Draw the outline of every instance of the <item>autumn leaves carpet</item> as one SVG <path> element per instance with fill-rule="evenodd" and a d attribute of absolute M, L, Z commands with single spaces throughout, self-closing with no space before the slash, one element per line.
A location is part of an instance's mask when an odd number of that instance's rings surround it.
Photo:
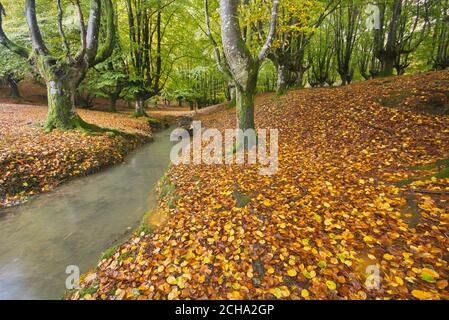
<path fill-rule="evenodd" d="M 97 270 L 84 276 L 81 290 L 71 293 L 74 299 L 376 299 L 448 299 L 449 178 L 444 174 L 444 161 L 435 166 L 436 161 L 449 158 L 449 116 L 418 113 L 420 106 L 427 103 L 435 93 L 448 95 L 449 72 L 430 74 L 369 81 L 344 87 L 298 90 L 279 98 L 264 96 L 257 100 L 256 119 L 258 128 L 278 128 L 280 132 L 279 171 L 273 176 L 259 176 L 257 166 L 172 166 L 164 181 L 165 187 L 159 210 L 168 216 L 166 223 L 151 232 L 139 232 L 112 255 L 100 260 Z M 203 117 L 203 123 L 208 127 L 232 128 L 235 122 L 233 111 L 224 110 L 220 113 Z M 407 96 L 392 106 L 381 105 L 397 91 L 408 92 Z M 236 194 L 247 197 L 246 204 L 237 206 Z"/>
<path fill-rule="evenodd" d="M 45 122 L 47 108 L 43 106 L 0 104 L 0 208 L 18 204 L 36 194 L 51 190 L 61 183 L 76 177 L 96 172 L 106 166 L 122 162 L 128 152 L 142 143 L 149 140 L 151 136 L 151 131 L 145 120 L 131 118 L 126 114 L 115 114 L 84 110 L 79 110 L 80 115 L 87 121 L 105 127 L 116 128 L 123 131 L 136 134 L 134 138 L 127 138 L 109 133 L 93 134 L 84 134 L 78 131 L 66 132 L 54 130 L 50 133 L 46 133 L 37 125 Z"/>

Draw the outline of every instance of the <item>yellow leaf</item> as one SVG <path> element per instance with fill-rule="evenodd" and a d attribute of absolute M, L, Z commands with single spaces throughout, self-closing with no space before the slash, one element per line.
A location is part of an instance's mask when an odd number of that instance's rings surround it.
<path fill-rule="evenodd" d="M 446 280 L 441 280 L 437 282 L 437 287 L 442 290 L 446 288 L 448 285 L 448 281 Z"/>
<path fill-rule="evenodd" d="M 336 283 L 330 280 L 327 280 L 326 283 L 327 287 L 331 290 L 335 290 L 336 288 Z"/>
<path fill-rule="evenodd" d="M 413 296 L 418 299 L 423 300 L 428 300 L 432 298 L 433 296 L 433 294 L 432 293 L 419 290 L 413 290 L 412 293 Z"/>
<path fill-rule="evenodd" d="M 170 276 L 166 278 L 167 283 L 168 283 L 172 285 L 176 285 L 177 283 L 177 281 L 175 277 L 171 276 Z"/>
<path fill-rule="evenodd" d="M 255 231 L 255 234 L 260 237 L 264 237 L 264 235 L 260 230 L 256 230 L 258 231 Z"/>
<path fill-rule="evenodd" d="M 287 274 L 291 277 L 295 277 L 297 275 L 297 271 L 294 269 L 289 269 L 287 272 Z"/>
<path fill-rule="evenodd" d="M 282 297 L 282 293 L 280 289 L 278 288 L 273 288 L 269 290 L 270 293 L 274 295 L 277 299 L 280 299 Z"/>
<path fill-rule="evenodd" d="M 422 274 L 425 275 L 427 275 L 433 278 L 439 278 L 439 274 L 433 270 L 428 268 L 423 268 L 422 270 Z"/>
<path fill-rule="evenodd" d="M 308 290 L 304 289 L 301 290 L 301 295 L 304 299 L 305 298 L 309 297 L 309 293 Z"/>
<path fill-rule="evenodd" d="M 392 255 L 387 253 L 383 255 L 383 258 L 386 260 L 390 261 L 395 257 Z"/>
<path fill-rule="evenodd" d="M 269 274 L 273 274 L 275 271 L 273 267 L 269 267 L 267 270 L 268 275 Z"/>
<path fill-rule="evenodd" d="M 400 277 L 396 276 L 395 277 L 395 282 L 400 285 L 402 286 L 404 283 L 402 279 Z"/>

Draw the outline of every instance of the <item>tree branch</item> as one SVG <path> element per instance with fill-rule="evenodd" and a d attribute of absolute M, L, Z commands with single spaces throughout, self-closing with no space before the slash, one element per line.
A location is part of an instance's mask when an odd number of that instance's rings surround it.
<path fill-rule="evenodd" d="M 273 0 L 272 4 L 272 8 L 270 20 L 270 30 L 265 42 L 258 56 L 259 63 L 265 59 L 267 52 L 270 48 L 276 34 L 276 30 L 278 17 L 279 1 L 280 0 Z"/>
<path fill-rule="evenodd" d="M 71 59 L 70 47 L 65 34 L 63 27 L 63 11 L 61 3 L 61 0 L 57 0 L 58 14 L 58 28 L 63 44 L 63 49 L 66 53 L 68 58 Z"/>
<path fill-rule="evenodd" d="M 0 3 L 0 44 L 4 46 L 12 52 L 24 58 L 28 59 L 30 54 L 29 50 L 18 45 L 11 41 L 6 35 L 3 30 L 2 22 L 3 16 L 7 16 L 4 8 L 1 2 Z"/>
<path fill-rule="evenodd" d="M 92 0 L 91 3 L 86 38 L 86 59 L 89 66 L 94 64 L 98 49 L 100 25 L 101 25 L 101 0 Z"/>
<path fill-rule="evenodd" d="M 36 50 L 40 55 L 45 56 L 49 54 L 49 52 L 43 40 L 38 24 L 36 16 L 35 0 L 26 0 L 26 8 L 25 12 L 31 38 L 32 42 L 33 50 Z"/>
<path fill-rule="evenodd" d="M 77 61 L 81 61 L 84 57 L 84 55 L 86 51 L 87 46 L 86 39 L 86 27 L 85 25 L 83 13 L 80 4 L 79 0 L 74 0 L 73 3 L 76 9 L 77 14 L 79 22 L 80 32 L 80 37 L 81 43 L 80 48 L 77 54 L 76 59 Z"/>
<path fill-rule="evenodd" d="M 107 34 L 106 38 L 105 43 L 100 49 L 95 59 L 94 65 L 100 63 L 104 61 L 111 56 L 115 46 L 116 42 L 116 32 L 114 20 L 114 8 L 111 0 L 103 0 L 104 8 L 104 12 L 106 16 L 106 34 Z"/>
<path fill-rule="evenodd" d="M 206 20 L 206 34 L 208 37 L 213 46 L 215 58 L 216 58 L 217 66 L 219 70 L 231 78 L 232 78 L 232 75 L 228 67 L 222 61 L 221 54 L 218 45 L 213 36 L 212 33 L 210 25 L 209 8 L 208 0 L 204 0 L 205 22 Z"/>

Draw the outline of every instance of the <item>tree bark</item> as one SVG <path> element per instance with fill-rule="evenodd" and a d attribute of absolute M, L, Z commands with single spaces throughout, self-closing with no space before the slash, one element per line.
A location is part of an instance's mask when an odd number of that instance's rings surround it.
<path fill-rule="evenodd" d="M 14 78 L 9 75 L 8 74 L 7 79 L 8 83 L 10 87 L 10 97 L 16 99 L 21 98 L 21 96 L 18 85 L 18 82 L 14 80 Z"/>
<path fill-rule="evenodd" d="M 113 95 L 111 96 L 110 97 L 110 102 L 109 111 L 111 112 L 115 112 L 113 113 L 117 112 L 117 105 L 116 107 L 117 97 Z"/>
<path fill-rule="evenodd" d="M 288 81 L 289 73 L 288 69 L 285 65 L 279 64 L 277 67 L 277 81 L 276 94 L 278 95 L 282 95 L 287 91 L 288 87 Z"/>
<path fill-rule="evenodd" d="M 59 128 L 67 130 L 83 127 L 84 122 L 75 111 L 75 91 L 72 85 L 60 79 L 54 78 L 56 79 L 50 79 L 46 81 L 47 89 L 48 108 L 47 119 L 45 125 L 45 129 L 49 131 L 55 128 Z"/>
<path fill-rule="evenodd" d="M 25 14 L 32 46 L 32 53 L 26 49 L 17 45 L 8 39 L 2 28 L 2 16 L 4 9 L 0 2 L 0 43 L 13 52 L 25 58 L 32 58 L 47 86 L 48 100 L 48 110 L 45 130 L 51 130 L 55 128 L 68 129 L 101 130 L 101 128 L 84 122 L 75 111 L 75 92 L 89 68 L 109 57 L 115 44 L 114 39 L 115 26 L 112 0 L 91 0 L 88 27 L 86 32 L 83 18 L 78 1 L 74 2 L 78 10 L 81 33 L 81 49 L 74 60 L 66 49 L 66 58 L 56 58 L 47 47 L 41 33 L 36 15 L 35 0 L 25 0 Z M 104 7 L 107 37 L 99 53 L 99 36 L 102 14 L 101 7 L 103 3 Z M 59 21 L 60 35 L 65 38 L 61 22 L 63 13 L 59 5 Z"/>
<path fill-rule="evenodd" d="M 254 106 L 255 90 L 247 90 L 245 91 L 238 89 L 236 91 L 236 99 L 237 121 L 237 128 L 245 131 L 249 129 L 255 129 L 254 114 Z"/>
<path fill-rule="evenodd" d="M 145 110 L 145 103 L 144 99 L 140 98 L 137 98 L 135 102 L 135 116 L 138 117 L 148 116 Z"/>
<path fill-rule="evenodd" d="M 273 0 L 270 21 L 270 28 L 263 46 L 257 57 L 253 57 L 246 43 L 242 36 L 238 14 L 239 0 L 220 0 L 220 12 L 222 43 L 223 43 L 224 62 L 222 62 L 220 52 L 217 45 L 212 36 L 209 23 L 208 6 L 208 1 L 204 0 L 206 20 L 207 33 L 211 41 L 214 46 L 214 50 L 219 68 L 225 72 L 225 74 L 231 78 L 236 87 L 237 95 L 236 99 L 237 111 L 237 124 L 239 129 L 246 130 L 255 128 L 254 119 L 254 101 L 259 69 L 260 64 L 265 58 L 275 36 L 278 16 L 279 0 Z"/>
<path fill-rule="evenodd" d="M 392 76 L 394 73 L 394 71 L 395 57 L 385 57 L 382 62 L 382 67 L 381 76 L 384 77 Z"/>

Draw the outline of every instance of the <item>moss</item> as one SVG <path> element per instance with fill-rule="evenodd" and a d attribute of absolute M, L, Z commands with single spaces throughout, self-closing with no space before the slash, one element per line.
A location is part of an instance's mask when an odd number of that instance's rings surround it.
<path fill-rule="evenodd" d="M 161 180 L 159 184 L 159 198 L 162 199 L 174 193 L 176 189 L 176 185 L 173 182 L 172 183 L 166 174 Z"/>
<path fill-rule="evenodd" d="M 432 164 L 410 167 L 409 170 L 431 170 L 437 168 L 441 169 L 434 174 L 422 177 L 418 177 L 410 178 L 398 181 L 393 185 L 400 187 L 411 184 L 416 181 L 422 181 L 431 180 L 432 178 L 443 179 L 449 178 L 449 158 L 445 159 L 439 160 Z"/>
<path fill-rule="evenodd" d="M 141 111 L 136 111 L 131 115 L 136 118 L 145 117 L 149 117 L 147 113 L 143 110 L 139 110 Z"/>
<path fill-rule="evenodd" d="M 274 101 L 284 96 L 288 93 L 288 88 L 281 88 L 276 91 L 276 93 L 271 97 L 272 101 Z"/>
<path fill-rule="evenodd" d="M 438 179 L 444 179 L 449 178 L 449 167 L 447 167 L 437 173 L 432 177 L 434 177 Z"/>
<path fill-rule="evenodd" d="M 130 252 L 126 252 L 126 253 L 120 255 L 117 260 L 119 261 L 117 262 L 119 262 L 123 261 L 132 256 L 134 255 Z"/>
<path fill-rule="evenodd" d="M 447 159 L 442 159 L 437 161 L 434 163 L 426 165 L 413 166 L 408 168 L 408 169 L 413 170 L 430 170 L 439 167 L 449 167 L 449 158 L 445 158 Z"/>
<path fill-rule="evenodd" d="M 150 234 L 152 231 L 152 229 L 149 223 L 148 223 L 150 215 L 154 212 L 152 210 L 148 210 L 143 217 L 139 227 L 138 227 L 134 233 L 136 236 L 140 236 L 142 233 L 146 234 Z"/>
<path fill-rule="evenodd" d="M 152 130 L 160 130 L 164 129 L 165 126 L 163 122 L 157 119 L 153 118 L 148 118 L 147 121 Z"/>
<path fill-rule="evenodd" d="M 98 286 L 92 286 L 83 288 L 79 291 L 80 293 L 80 297 L 83 297 L 88 294 L 92 295 L 96 293 L 98 290 Z"/>
<path fill-rule="evenodd" d="M 131 139 L 135 138 L 135 135 L 118 130 L 119 129 L 101 127 L 94 124 L 88 123 L 83 120 L 77 115 L 75 115 L 70 122 L 70 125 L 61 123 L 55 120 L 56 121 L 50 120 L 53 118 L 47 119 L 46 123 L 43 128 L 46 132 L 49 132 L 56 128 L 64 130 L 70 130 L 74 129 L 79 131 L 84 134 L 88 135 L 92 135 L 100 133 L 106 133 L 110 136 L 120 136 L 127 139 Z"/>
<path fill-rule="evenodd" d="M 413 194 L 408 194 L 406 197 L 406 205 L 403 210 L 403 215 L 408 216 L 406 215 L 410 215 L 412 216 L 408 219 L 407 220 L 408 225 L 413 228 L 417 226 L 420 220 L 421 215 L 420 212 L 419 207 L 417 203 L 416 198 Z"/>
<path fill-rule="evenodd" d="M 236 190 L 233 192 L 233 196 L 236 201 L 236 204 L 237 208 L 241 208 L 246 206 L 251 200 L 251 198 L 244 194 L 239 191 L 240 190 Z"/>
<path fill-rule="evenodd" d="M 100 260 L 108 259 L 112 258 L 116 251 L 117 251 L 118 247 L 117 245 L 114 245 L 103 252 Z"/>
<path fill-rule="evenodd" d="M 175 194 L 174 196 L 170 198 L 167 202 L 167 207 L 168 205 L 169 209 L 175 209 L 177 206 L 177 201 L 181 198 L 180 196 Z"/>
<path fill-rule="evenodd" d="M 226 106 L 226 110 L 230 110 L 235 108 L 236 106 L 236 99 L 234 96 L 233 99 L 229 101 L 227 105 Z"/>

